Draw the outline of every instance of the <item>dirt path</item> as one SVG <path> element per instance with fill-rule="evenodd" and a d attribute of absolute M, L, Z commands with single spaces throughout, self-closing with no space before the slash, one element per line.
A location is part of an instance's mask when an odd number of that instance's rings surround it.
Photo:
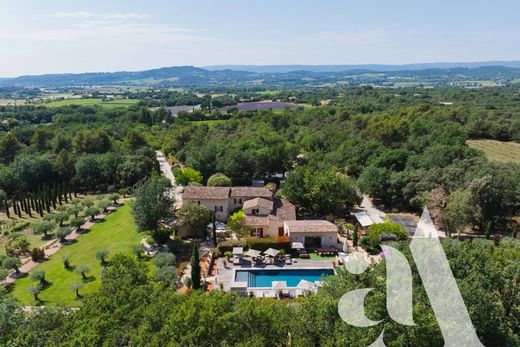
<path fill-rule="evenodd" d="M 170 164 L 167 160 L 163 152 L 159 151 L 156 151 L 156 158 L 160 165 L 160 169 L 163 176 L 170 180 L 172 184 L 172 193 L 175 198 L 175 207 L 179 209 L 182 204 L 182 187 L 176 185 L 175 177 L 173 174 L 172 169 Z"/>
<path fill-rule="evenodd" d="M 71 241 L 77 239 L 81 235 L 83 231 L 88 230 L 94 225 L 98 222 L 102 220 L 108 215 L 117 209 L 120 205 L 116 206 L 112 206 L 107 209 L 107 211 L 97 215 L 94 221 L 88 221 L 82 225 L 81 229 L 82 231 L 78 231 L 78 229 L 76 229 L 70 234 L 66 237 L 66 241 Z M 39 265 L 41 262 L 36 262 L 29 258 L 29 260 L 22 265 L 19 269 L 20 273 L 13 272 L 4 280 L 4 284 L 8 285 L 14 282 L 19 278 L 26 276 L 26 274 Z M 48 258 L 57 252 L 67 244 L 63 244 L 57 240 L 52 240 L 43 246 L 45 255 L 45 258 Z"/>

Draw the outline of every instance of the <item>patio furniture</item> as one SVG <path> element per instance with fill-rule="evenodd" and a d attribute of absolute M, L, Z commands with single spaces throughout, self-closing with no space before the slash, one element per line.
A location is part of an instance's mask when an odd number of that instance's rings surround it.
<path fill-rule="evenodd" d="M 286 255 L 285 258 L 285 264 L 290 265 L 292 264 L 292 260 L 290 256 L 291 255 Z"/>
<path fill-rule="evenodd" d="M 316 251 L 317 254 L 321 256 L 335 256 L 338 254 L 338 250 L 335 248 L 318 248 Z"/>
<path fill-rule="evenodd" d="M 277 297 L 276 292 L 272 291 L 267 291 L 269 292 L 265 292 L 264 295 L 265 298 L 275 298 Z"/>
<path fill-rule="evenodd" d="M 308 251 L 301 251 L 298 253 L 299 257 L 299 258 L 304 259 L 310 259 L 310 255 L 306 252 Z"/>

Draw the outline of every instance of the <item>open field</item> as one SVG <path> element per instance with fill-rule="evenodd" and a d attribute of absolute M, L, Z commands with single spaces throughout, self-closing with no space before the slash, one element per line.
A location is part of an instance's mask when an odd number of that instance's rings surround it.
<path fill-rule="evenodd" d="M 69 257 L 72 266 L 89 266 L 88 280 L 84 281 L 84 286 L 79 292 L 83 295 L 96 291 L 101 283 L 99 279 L 102 268 L 96 257 L 96 252 L 100 250 L 109 250 L 108 262 L 110 257 L 118 253 L 132 255 L 132 246 L 138 244 L 144 235 L 137 233 L 130 211 L 130 207 L 127 203 L 119 208 L 79 237 L 70 245 L 65 246 L 54 255 L 36 268 L 46 271 L 46 277 L 50 283 L 39 295 L 43 305 L 63 304 L 69 306 L 80 306 L 80 302 L 74 300 L 76 294 L 69 288 L 73 282 L 81 282 L 81 276 L 73 271 L 64 269 L 62 260 L 64 256 Z M 28 292 L 28 288 L 35 282 L 28 277 L 17 280 L 12 286 L 12 294 L 24 304 L 35 304 L 32 296 Z"/>
<path fill-rule="evenodd" d="M 510 163 L 511 162 L 516 163 L 520 163 L 520 144 L 515 142 L 504 142 L 493 140 L 468 140 L 467 143 L 469 147 L 483 151 L 488 159 L 490 161 Z"/>
<path fill-rule="evenodd" d="M 43 106 L 50 107 L 59 107 L 71 105 L 88 106 L 98 105 L 105 107 L 126 107 L 131 106 L 136 104 L 141 100 L 131 99 L 121 99 L 117 100 L 103 101 L 103 99 L 95 98 L 82 98 L 80 99 L 68 99 L 64 100 L 54 101 L 47 103 L 42 104 Z"/>
<path fill-rule="evenodd" d="M 236 105 L 219 108 L 220 111 L 227 111 L 231 109 L 237 109 L 241 111 L 252 111 L 259 110 L 274 109 L 272 110 L 281 109 L 287 109 L 285 108 L 295 109 L 301 106 L 295 104 L 282 102 L 274 102 L 264 101 L 262 102 L 254 102 L 240 103 Z"/>

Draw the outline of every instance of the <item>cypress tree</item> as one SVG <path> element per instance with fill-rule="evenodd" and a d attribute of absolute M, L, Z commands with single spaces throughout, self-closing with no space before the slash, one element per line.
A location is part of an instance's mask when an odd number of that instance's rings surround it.
<path fill-rule="evenodd" d="M 27 213 L 29 217 L 32 217 L 32 212 L 30 204 L 30 202 L 27 198 L 25 199 L 24 199 L 27 210 Z"/>
<path fill-rule="evenodd" d="M 201 287 L 201 271 L 199 257 L 198 247 L 198 243 L 195 239 L 193 242 L 192 250 L 191 263 L 191 272 L 192 288 L 196 290 L 200 289 Z"/>
<path fill-rule="evenodd" d="M 357 247 L 358 245 L 358 236 L 359 238 L 358 231 L 358 226 L 359 225 L 355 224 L 353 232 L 353 247 Z"/>
<path fill-rule="evenodd" d="M 37 210 L 40 216 L 43 217 L 43 206 L 40 198 L 38 197 L 35 202 L 36 204 Z"/>
<path fill-rule="evenodd" d="M 493 221 L 489 221 L 486 226 L 485 236 L 489 241 L 493 228 Z"/>
<path fill-rule="evenodd" d="M 50 188 L 50 196 L 49 196 L 51 201 L 52 207 L 55 211 L 56 209 L 56 199 L 57 201 L 56 190 L 54 186 L 51 190 Z"/>
<path fill-rule="evenodd" d="M 63 186 L 59 185 L 55 188 L 56 190 L 56 194 L 59 205 L 62 205 L 63 204 L 62 197 L 62 187 Z"/>
<path fill-rule="evenodd" d="M 44 194 L 43 192 L 43 199 L 47 213 L 50 213 L 51 202 L 50 197 L 50 191 L 48 187 L 45 190 Z"/>
<path fill-rule="evenodd" d="M 216 214 L 214 213 L 212 213 L 213 220 L 212 227 L 212 235 L 214 246 L 215 248 L 217 245 L 217 241 L 216 224 Z"/>
<path fill-rule="evenodd" d="M 64 182 L 62 185 L 62 189 L 63 197 L 65 201 L 65 203 L 69 204 L 68 203 L 67 191 L 67 187 Z"/>
<path fill-rule="evenodd" d="M 6 200 L 4 200 L 4 204 L 7 218 L 10 218 L 10 215 L 8 201 Z"/>
<path fill-rule="evenodd" d="M 16 203 L 18 213 L 18 217 L 21 218 L 22 213 L 21 209 L 20 204 L 17 200 Z"/>

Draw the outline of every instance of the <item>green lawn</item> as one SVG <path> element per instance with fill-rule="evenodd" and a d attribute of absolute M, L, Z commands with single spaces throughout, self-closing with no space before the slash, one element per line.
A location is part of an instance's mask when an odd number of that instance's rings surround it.
<path fill-rule="evenodd" d="M 221 123 L 226 122 L 226 120 L 204 120 L 200 121 L 192 121 L 193 124 L 202 125 L 200 124 L 205 124 L 209 127 L 212 127 L 213 125 Z"/>
<path fill-rule="evenodd" d="M 310 259 L 311 260 L 328 260 L 333 261 L 335 258 L 335 256 L 321 256 L 316 253 L 311 253 L 313 252 L 309 253 Z"/>
<path fill-rule="evenodd" d="M 95 105 L 99 105 L 105 107 L 127 107 L 138 103 L 141 100 L 131 99 L 122 99 L 118 100 L 104 101 L 98 98 L 83 98 L 79 99 L 70 99 L 55 101 L 43 104 L 44 106 L 49 107 L 60 107 L 70 105 L 90 106 Z"/>
<path fill-rule="evenodd" d="M 63 256 L 68 256 L 72 266 L 86 266 L 90 267 L 89 279 L 80 291 L 81 295 L 90 293 L 98 289 L 100 283 L 99 278 L 102 267 L 96 257 L 96 252 L 103 249 L 109 250 L 109 258 L 117 253 L 132 254 L 132 246 L 138 244 L 142 238 L 142 234 L 137 233 L 133 219 L 130 213 L 130 206 L 126 204 L 108 216 L 105 221 L 98 223 L 89 231 L 79 237 L 76 242 L 63 248 L 42 264 L 36 268 L 46 272 L 50 285 L 41 292 L 39 296 L 44 305 L 55 304 L 63 304 L 69 306 L 79 306 L 80 302 L 74 300 L 75 296 L 70 287 L 73 282 L 81 281 L 81 276 L 71 271 L 64 269 L 62 261 Z M 13 295 L 24 304 L 35 304 L 32 295 L 28 293 L 28 288 L 35 282 L 28 277 L 17 280 L 13 286 Z"/>
<path fill-rule="evenodd" d="M 468 140 L 467 142 L 468 146 L 479 150 L 484 152 L 488 160 L 496 162 L 511 163 L 520 163 L 520 143 L 512 142 L 504 142 L 492 140 Z"/>

